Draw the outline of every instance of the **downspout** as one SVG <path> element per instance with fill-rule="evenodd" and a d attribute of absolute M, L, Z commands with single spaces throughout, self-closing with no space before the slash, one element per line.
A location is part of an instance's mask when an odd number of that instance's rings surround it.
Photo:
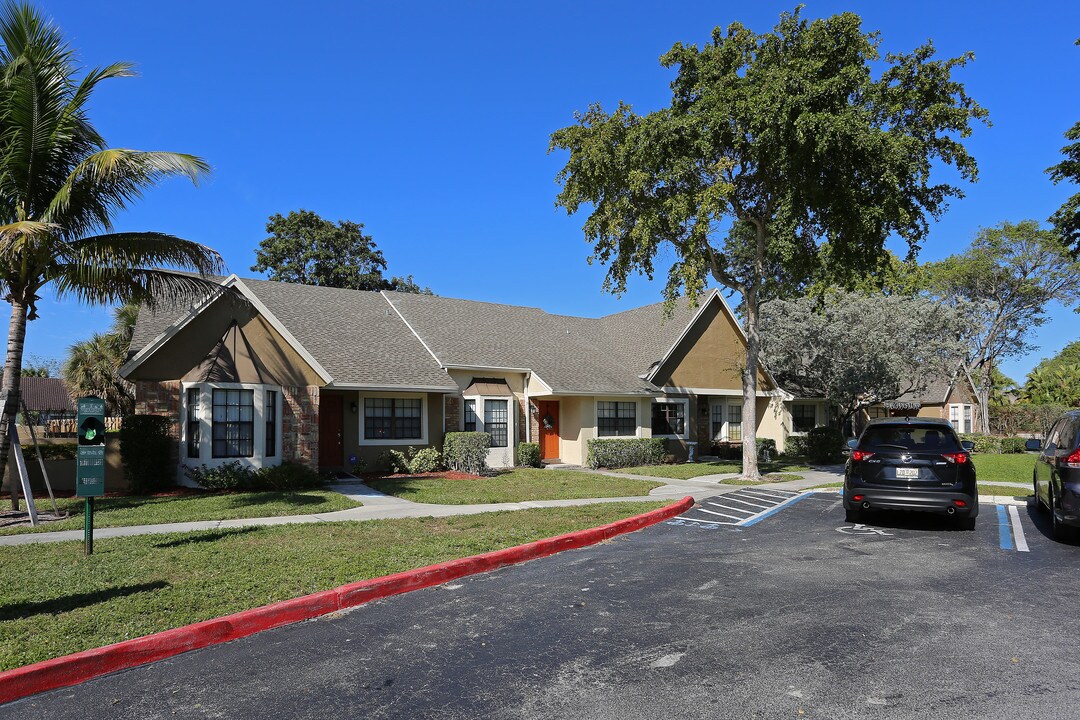
<path fill-rule="evenodd" d="M 531 432 L 531 407 L 528 387 L 531 376 L 531 372 L 525 374 L 524 390 L 525 412 L 525 443 L 532 443 Z"/>

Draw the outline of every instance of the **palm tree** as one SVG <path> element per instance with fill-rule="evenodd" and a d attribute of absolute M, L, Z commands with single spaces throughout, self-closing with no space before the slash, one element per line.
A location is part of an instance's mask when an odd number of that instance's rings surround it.
<path fill-rule="evenodd" d="M 9 2 L 0 9 L 0 275 L 0 290 L 12 308 L 2 380 L 3 410 L 0 420 L 0 468 L 6 468 L 10 440 L 6 429 L 17 412 L 26 321 L 35 319 L 40 290 L 50 284 L 56 296 L 94 304 L 137 302 L 150 307 L 164 300 L 189 300 L 207 291 L 208 282 L 201 277 L 222 270 L 220 255 L 200 244 L 157 232 L 113 232 L 112 218 L 151 186 L 177 175 L 195 182 L 210 170 L 204 161 L 192 155 L 110 148 L 88 119 L 87 106 L 97 85 L 106 80 L 133 75 L 130 63 L 116 63 L 82 72 L 71 48 L 58 28 L 32 6 Z M 196 274 L 183 274 L 169 268 L 193 270 Z"/>
<path fill-rule="evenodd" d="M 73 397 L 95 395 L 105 400 L 110 414 L 117 415 L 127 415 L 134 411 L 134 400 L 133 385 L 119 376 L 119 369 L 126 359 L 139 307 L 133 304 L 126 304 L 114 310 L 114 324 L 107 333 L 95 333 L 91 338 L 73 344 L 62 370 L 62 374 Z"/>

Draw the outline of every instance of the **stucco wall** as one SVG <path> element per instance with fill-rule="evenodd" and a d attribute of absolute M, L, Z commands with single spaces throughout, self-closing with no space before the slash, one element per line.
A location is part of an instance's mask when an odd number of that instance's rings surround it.
<path fill-rule="evenodd" d="M 732 318 L 723 310 L 719 301 L 714 301 L 705 309 L 695 326 L 679 344 L 668 360 L 660 367 L 654 382 L 658 385 L 685 388 L 738 389 L 742 387 L 741 369 L 745 364 L 745 348 L 737 326 Z M 759 389 L 772 389 L 763 371 L 759 375 Z"/>
<path fill-rule="evenodd" d="M 343 414 L 343 456 L 348 470 L 350 456 L 355 456 L 363 461 L 367 472 L 382 470 L 379 459 L 389 448 L 405 452 L 408 448 L 436 447 L 441 450 L 444 437 L 444 396 L 440 393 L 423 393 L 425 401 L 426 442 L 404 440 L 392 443 L 372 444 L 363 440 L 361 436 L 362 428 L 361 419 L 364 406 L 363 398 L 368 396 L 375 397 L 393 397 L 403 393 L 360 391 L 331 391 L 326 390 L 322 392 L 342 395 Z M 356 412 L 351 411 L 353 402 L 357 408 Z M 316 445 L 319 438 L 316 432 Z M 411 396 L 416 393 L 404 393 Z"/>

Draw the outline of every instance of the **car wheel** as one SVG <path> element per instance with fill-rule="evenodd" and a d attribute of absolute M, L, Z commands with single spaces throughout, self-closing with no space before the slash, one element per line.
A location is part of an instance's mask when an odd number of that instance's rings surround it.
<path fill-rule="evenodd" d="M 1065 543 L 1074 540 L 1075 536 L 1075 529 L 1066 525 L 1059 520 L 1056 510 L 1056 499 L 1051 485 L 1049 497 L 1050 501 L 1049 509 L 1051 521 L 1051 535 L 1055 541 Z"/>

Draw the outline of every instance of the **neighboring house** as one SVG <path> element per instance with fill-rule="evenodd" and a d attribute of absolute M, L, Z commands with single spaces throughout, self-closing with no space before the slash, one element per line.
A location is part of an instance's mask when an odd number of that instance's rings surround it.
<path fill-rule="evenodd" d="M 30 376 L 20 377 L 20 393 L 22 402 L 27 412 L 34 416 L 37 425 L 43 424 L 52 418 L 69 418 L 75 415 L 76 409 L 66 382 L 61 378 Z"/>
<path fill-rule="evenodd" d="M 445 432 L 468 430 L 488 432 L 493 439 L 487 462 L 495 468 L 513 465 L 518 441 L 538 442 L 544 460 L 584 464 L 588 440 L 597 437 L 663 437 L 671 454 L 684 460 L 694 443 L 706 451 L 714 440 L 737 441 L 742 433 L 740 368 L 746 338 L 722 295 L 712 290 L 694 310 L 679 302 L 667 318 L 660 303 L 595 319 L 554 315 L 532 308 L 395 292 L 366 292 L 230 277 L 221 281 L 223 291 L 192 309 L 140 313 L 122 376 L 136 384 L 136 412 L 171 416 L 183 465 L 213 465 L 237 459 L 256 467 L 291 460 L 322 468 L 349 468 L 357 457 L 370 467 L 387 448 L 441 446 Z M 787 413 L 783 402 L 790 399 L 763 369 L 759 377 L 758 434 L 783 446 Z"/>
<path fill-rule="evenodd" d="M 931 381 L 923 393 L 907 393 L 896 399 L 873 405 L 861 410 L 858 427 L 863 427 L 868 420 L 880 417 L 921 417 L 938 418 L 948 420 L 958 433 L 974 433 L 979 425 L 978 406 L 976 395 L 966 376 L 959 373 L 950 380 L 939 380 Z"/>

